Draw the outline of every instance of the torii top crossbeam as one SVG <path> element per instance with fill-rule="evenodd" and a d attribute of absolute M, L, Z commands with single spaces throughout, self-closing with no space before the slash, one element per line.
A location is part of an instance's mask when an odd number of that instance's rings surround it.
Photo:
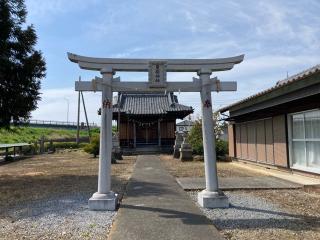
<path fill-rule="evenodd" d="M 243 61 L 244 55 L 227 58 L 207 59 L 129 59 L 107 58 L 99 58 L 87 57 L 74 54 L 68 53 L 69 60 L 78 64 L 80 68 L 88 70 L 94 70 L 104 72 L 128 71 L 133 72 L 149 72 L 149 82 L 133 82 L 119 81 L 119 79 L 112 79 L 112 90 L 115 92 L 123 91 L 150 92 L 164 91 L 165 90 L 169 92 L 200 92 L 203 85 L 198 79 L 194 78 L 192 82 L 166 82 L 166 72 L 185 72 L 210 73 L 217 71 L 224 71 L 232 69 L 234 65 Z M 103 78 L 96 77 L 94 81 L 90 82 L 76 82 L 76 91 L 102 91 L 103 85 Z M 220 82 L 217 78 L 213 78 L 208 87 L 211 91 L 235 91 L 237 86 L 236 82 Z"/>
<path fill-rule="evenodd" d="M 81 69 L 92 70 L 96 70 L 100 71 L 105 68 L 112 68 L 113 71 L 132 71 L 149 72 L 149 63 L 155 62 L 166 63 L 166 72 L 196 72 L 203 68 L 213 71 L 223 71 L 232 69 L 234 65 L 239 63 L 243 61 L 244 55 L 226 58 L 206 59 L 130 59 L 108 58 L 98 58 L 88 57 L 77 55 L 72 53 L 68 53 L 68 57 L 71 62 L 78 63 Z"/>

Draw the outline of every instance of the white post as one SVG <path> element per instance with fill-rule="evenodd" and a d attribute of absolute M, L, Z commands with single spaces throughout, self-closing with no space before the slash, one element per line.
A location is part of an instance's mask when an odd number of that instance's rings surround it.
<path fill-rule="evenodd" d="M 136 123 L 134 120 L 133 124 L 134 138 L 134 148 L 136 148 Z"/>
<path fill-rule="evenodd" d="M 78 105 L 77 120 L 77 132 L 76 139 L 76 143 L 79 144 L 79 139 L 80 127 L 79 123 L 80 125 L 80 93 L 81 93 L 79 90 L 78 95 Z M 79 81 L 81 81 L 81 77 L 79 77 Z"/>
<path fill-rule="evenodd" d="M 112 81 L 113 75 L 112 69 L 104 69 L 100 72 L 103 75 L 103 79 L 101 109 L 101 119 L 100 142 L 99 164 L 98 187 L 98 192 L 94 193 L 92 197 L 89 200 L 89 208 L 93 210 L 115 210 L 117 203 L 117 194 L 111 191 L 111 167 L 112 145 L 112 98 L 113 98 L 111 85 Z"/>
<path fill-rule="evenodd" d="M 161 123 L 159 118 L 158 121 L 158 146 L 161 147 Z"/>
<path fill-rule="evenodd" d="M 199 74 L 202 86 L 201 92 L 202 112 L 202 125 L 203 141 L 204 155 L 205 171 L 206 189 L 198 194 L 198 200 L 199 204 L 203 207 L 209 208 L 224 207 L 228 207 L 229 203 L 227 198 L 220 190 L 219 192 L 218 183 L 216 157 L 215 143 L 214 126 L 212 109 L 211 84 L 210 79 L 211 71 L 206 69 L 201 69 L 198 74 Z"/>

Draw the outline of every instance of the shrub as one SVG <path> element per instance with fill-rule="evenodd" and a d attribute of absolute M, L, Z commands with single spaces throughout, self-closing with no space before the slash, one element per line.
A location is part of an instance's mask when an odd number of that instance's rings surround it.
<path fill-rule="evenodd" d="M 45 151 L 55 151 L 55 149 L 74 149 L 85 148 L 83 147 L 87 144 L 83 143 L 80 143 L 78 144 L 74 142 L 53 142 L 52 145 L 50 143 L 46 142 L 45 145 Z M 38 143 L 38 147 L 39 149 L 39 145 Z"/>
<path fill-rule="evenodd" d="M 14 161 L 14 157 L 10 156 L 6 156 L 4 159 L 4 161 L 10 162 L 8 161 Z"/>
<path fill-rule="evenodd" d="M 87 144 L 82 143 L 76 144 L 78 143 L 72 142 L 54 142 L 52 145 L 52 146 L 55 150 L 55 148 L 74 149 L 82 148 Z M 45 149 L 46 147 L 46 149 L 50 148 L 50 143 L 46 143 Z"/>
<path fill-rule="evenodd" d="M 196 121 L 194 125 L 191 129 L 189 133 L 188 139 L 193 149 L 193 153 L 199 155 L 203 155 L 203 149 L 202 130 L 202 125 L 200 121 Z M 216 139 L 216 153 L 217 157 L 223 157 L 227 154 L 228 150 L 228 142 L 225 141 L 220 139 Z"/>
<path fill-rule="evenodd" d="M 98 157 L 96 156 L 99 155 L 100 140 L 99 135 L 96 135 L 91 138 L 91 142 L 84 147 L 84 151 L 86 152 L 94 155 L 94 157 Z"/>
<path fill-rule="evenodd" d="M 34 154 L 37 153 L 38 149 L 39 151 L 39 145 L 32 142 L 30 142 L 30 145 L 26 147 L 23 147 L 22 149 L 22 153 L 26 155 L 30 154 Z"/>
<path fill-rule="evenodd" d="M 228 142 L 220 139 L 217 139 L 216 142 L 216 153 L 217 157 L 225 157 L 225 156 L 228 152 Z"/>
<path fill-rule="evenodd" d="M 91 138 L 91 142 L 90 143 L 85 145 L 84 150 L 86 152 L 93 155 L 95 158 L 99 155 L 100 143 L 100 139 L 99 135 L 96 135 Z M 114 154 L 112 154 L 111 164 L 117 163 Z"/>

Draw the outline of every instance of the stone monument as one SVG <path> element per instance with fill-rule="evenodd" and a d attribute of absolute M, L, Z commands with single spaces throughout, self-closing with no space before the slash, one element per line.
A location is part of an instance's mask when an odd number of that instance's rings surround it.
<path fill-rule="evenodd" d="M 180 156 L 180 148 L 183 141 L 182 133 L 178 131 L 176 131 L 175 134 L 176 137 L 175 142 L 173 156 L 175 158 L 179 158 Z"/>
<path fill-rule="evenodd" d="M 181 145 L 181 148 L 179 149 L 180 153 L 180 161 L 191 161 L 193 160 L 192 153 L 192 148 L 188 141 L 188 133 L 189 132 L 185 131 L 183 133 L 183 141 Z"/>
<path fill-rule="evenodd" d="M 119 136 L 118 133 L 114 133 L 112 137 L 112 144 L 113 148 L 112 149 L 113 157 L 118 160 L 122 160 L 122 152 L 120 146 L 119 140 Z"/>

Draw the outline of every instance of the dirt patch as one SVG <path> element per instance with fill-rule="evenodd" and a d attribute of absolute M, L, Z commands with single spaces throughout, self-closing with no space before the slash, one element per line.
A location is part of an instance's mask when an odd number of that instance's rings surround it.
<path fill-rule="evenodd" d="M 27 159 L 0 166 L 0 218 L 6 209 L 10 209 L 20 204 L 32 201 L 82 192 L 93 193 L 97 188 L 98 158 L 94 158 L 90 155 L 80 150 L 71 152 L 67 151 L 48 155 L 40 155 Z M 112 189 L 121 195 L 124 191 L 127 181 L 131 175 L 136 157 L 126 157 L 117 164 L 112 164 Z"/>
<path fill-rule="evenodd" d="M 300 214 L 307 217 L 318 217 L 320 222 L 320 193 L 308 193 L 303 190 L 266 190 L 264 191 L 253 191 L 252 194 L 263 198 L 267 200 L 277 204 L 286 209 L 297 214 Z"/>
<path fill-rule="evenodd" d="M 182 162 L 177 159 L 175 159 L 170 155 L 161 155 L 160 158 L 162 162 L 167 169 L 173 176 L 178 177 L 205 177 L 204 166 L 204 162 L 200 161 L 194 161 Z M 261 176 L 262 174 L 252 171 L 248 170 L 244 170 L 235 166 L 230 162 L 217 162 L 218 172 L 218 177 L 242 177 L 257 176 Z"/>
<path fill-rule="evenodd" d="M 43 175 L 46 173 L 44 172 L 31 172 L 23 174 L 25 176 L 34 176 Z"/>

